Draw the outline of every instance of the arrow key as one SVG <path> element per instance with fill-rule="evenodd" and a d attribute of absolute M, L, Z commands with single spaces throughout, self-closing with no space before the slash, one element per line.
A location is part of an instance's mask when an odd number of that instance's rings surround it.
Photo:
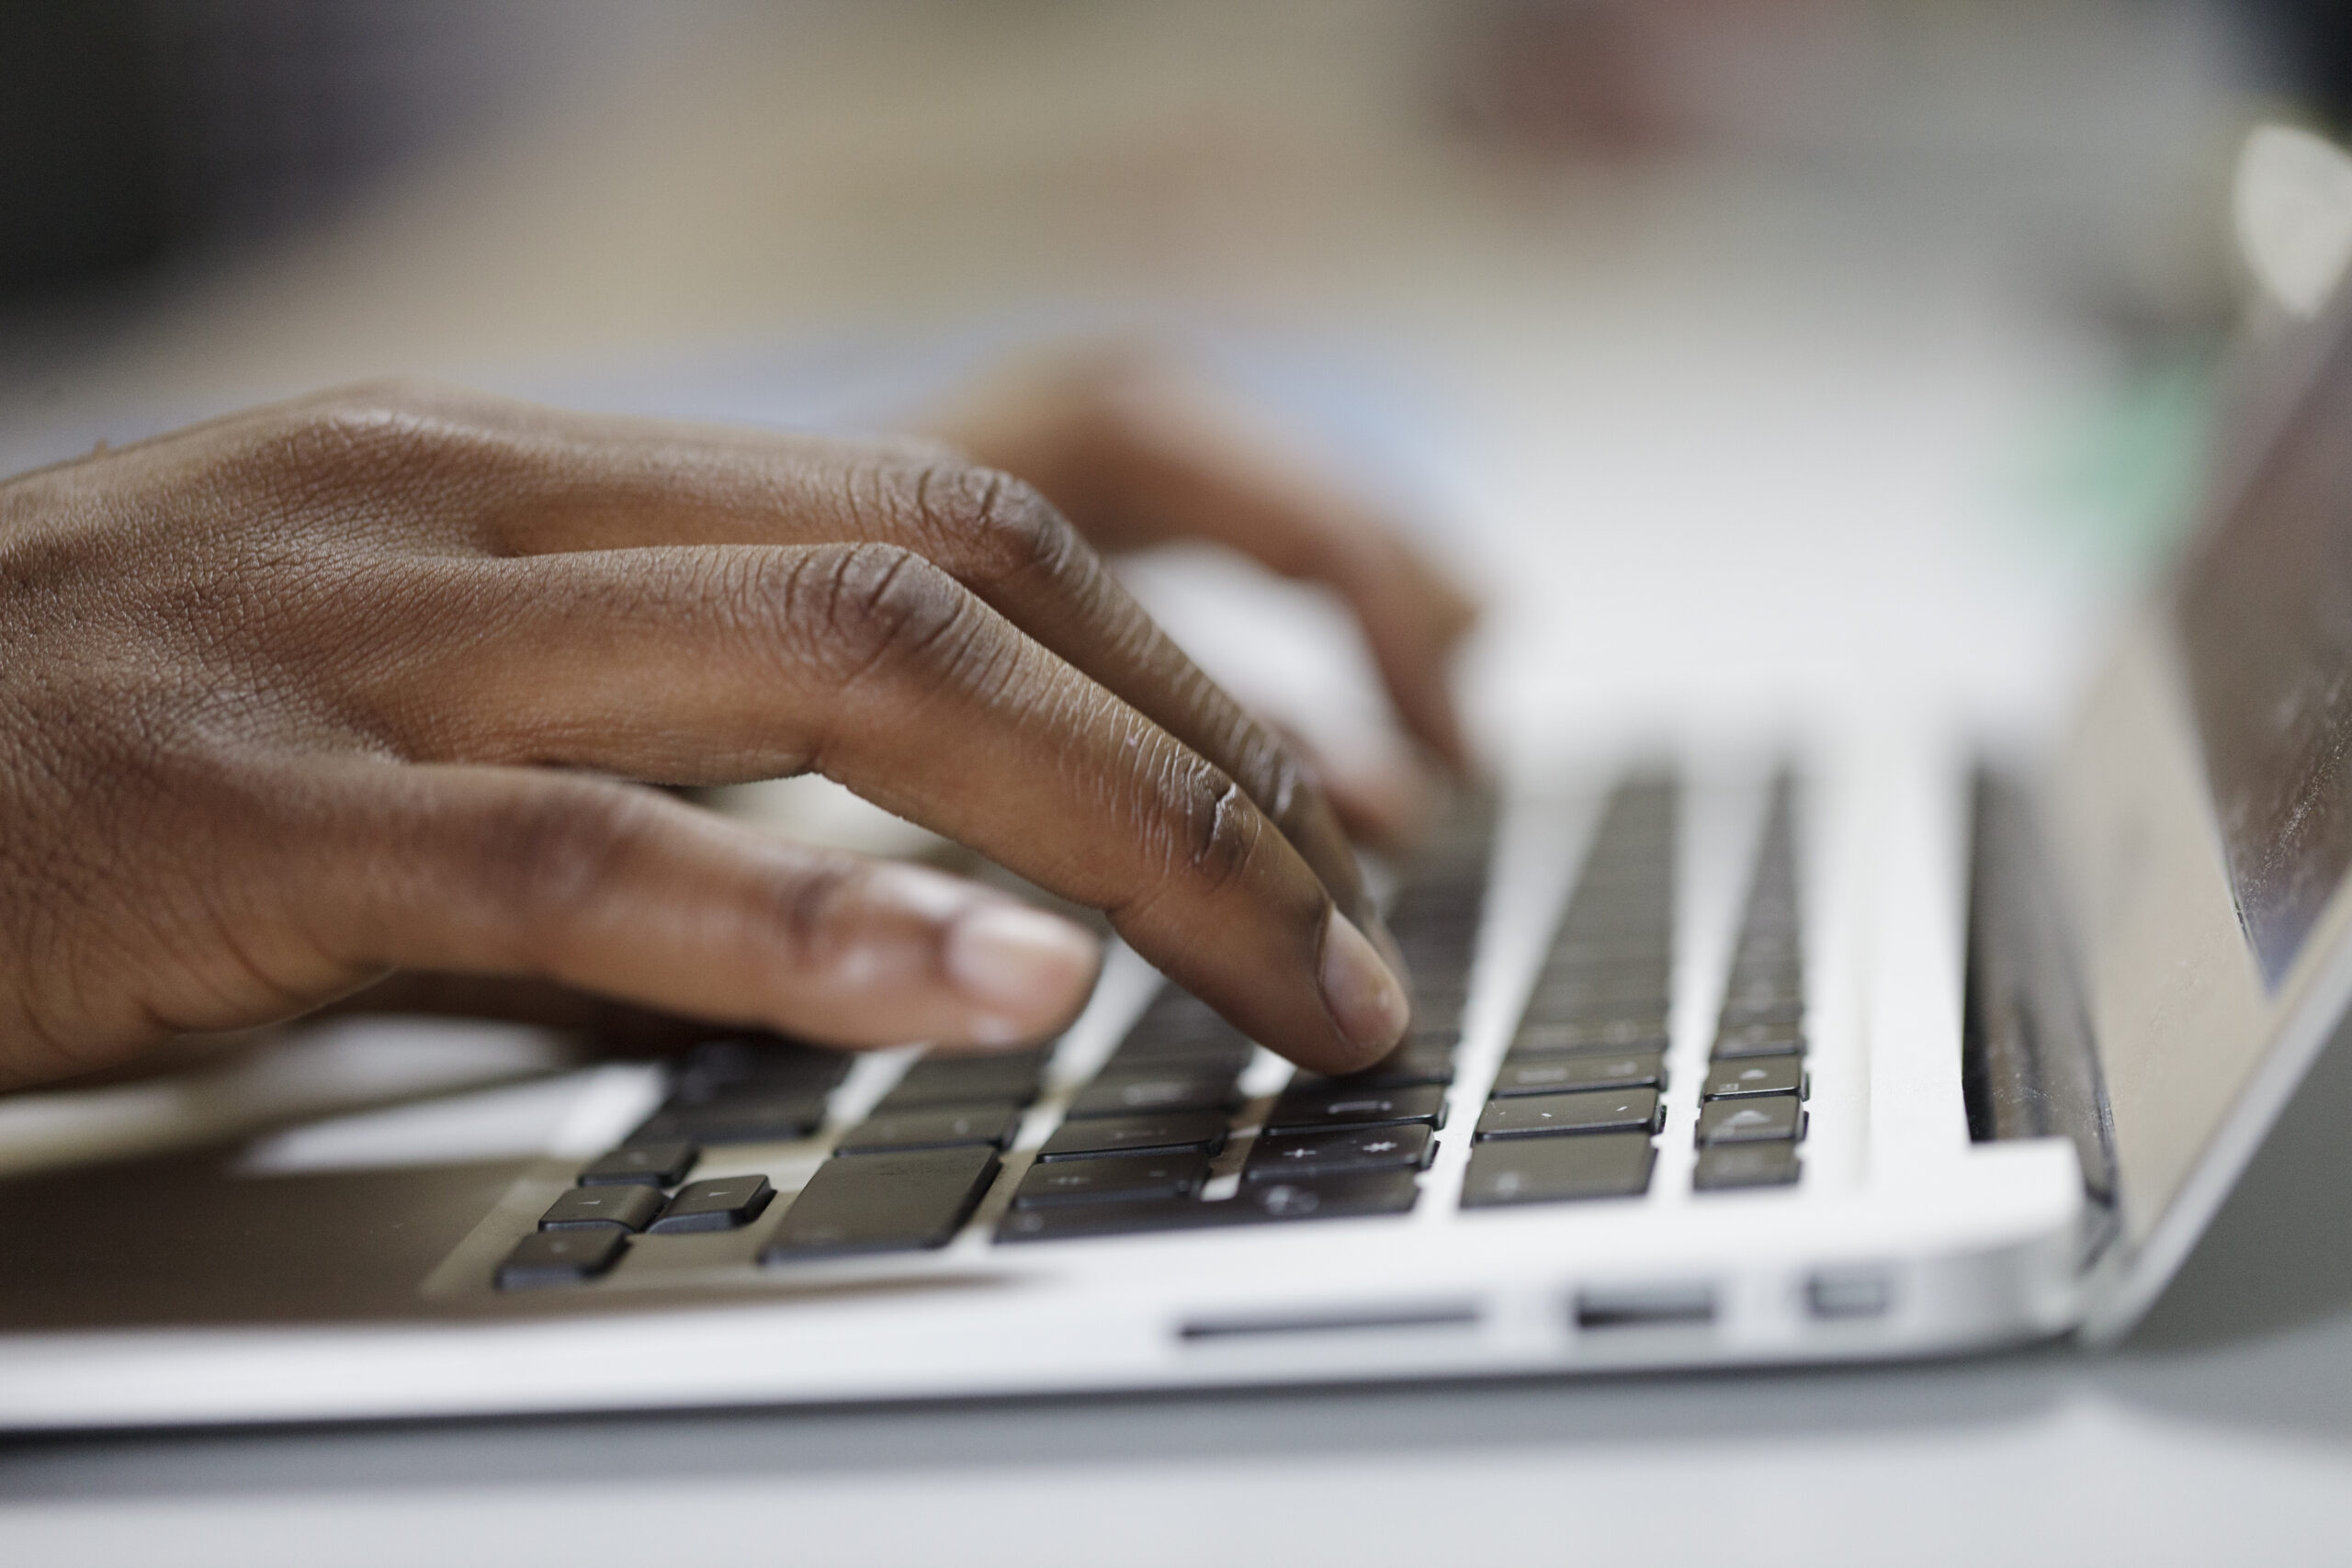
<path fill-rule="evenodd" d="M 1702 1106 L 1696 1132 L 1697 1141 L 1702 1146 L 1753 1142 L 1796 1141 L 1804 1135 L 1806 1116 L 1795 1094 L 1708 1101 Z"/>
<path fill-rule="evenodd" d="M 1423 1168 L 1435 1148 L 1429 1127 L 1412 1124 L 1283 1135 L 1264 1135 L 1255 1141 L 1244 1168 L 1246 1181 L 1282 1180 L 1303 1175 L 1319 1175 L 1343 1171 Z"/>

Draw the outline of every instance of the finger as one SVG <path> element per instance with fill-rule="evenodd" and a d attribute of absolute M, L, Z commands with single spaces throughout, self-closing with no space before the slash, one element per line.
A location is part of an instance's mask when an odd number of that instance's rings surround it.
<path fill-rule="evenodd" d="M 1374 755 L 1357 751 L 1340 756 L 1319 747 L 1294 728 L 1275 722 L 1274 727 L 1311 774 L 1343 828 L 1354 840 L 1391 852 L 1408 852 L 1426 829 L 1438 807 L 1437 780 L 1413 757 L 1393 748 Z"/>
<path fill-rule="evenodd" d="M 1459 772 L 1470 767 L 1469 751 L 1447 678 L 1453 649 L 1476 618 L 1476 600 L 1346 487 L 1234 419 L 1182 380 L 1131 355 L 1091 361 L 940 424 L 941 432 L 984 461 L 1028 478 L 1104 548 L 1136 547 L 1182 537 L 1225 544 L 1286 577 L 1327 582 L 1349 602 L 1405 727 Z"/>
<path fill-rule="evenodd" d="M 1191 536 L 1223 544 L 1292 579 L 1326 582 L 1345 599 L 1362 628 L 1382 680 L 1406 728 L 1459 773 L 1470 767 L 1469 750 L 1449 683 L 1452 652 L 1476 618 L 1475 604 L 1462 589 L 1361 508 L 1265 457 L 1251 456 L 1213 430 L 1170 423 L 1134 432 L 1112 459 L 1125 469 L 1120 491 L 1161 537 Z"/>
<path fill-rule="evenodd" d="M 717 1026 L 707 1021 L 644 1008 L 546 980 L 503 976 L 400 971 L 318 1010 L 321 1015 L 405 1015 L 484 1019 L 541 1025 L 614 1050 L 668 1052 L 711 1038 Z"/>
<path fill-rule="evenodd" d="M 466 599 L 485 628 L 462 666 L 447 666 L 386 716 L 410 752 L 435 759 L 549 762 L 664 781 L 707 783 L 814 768 L 880 806 L 966 843 L 1067 898 L 1104 911 L 1138 951 L 1267 1044 L 1318 1067 L 1360 1063 L 1394 1043 L 1408 1010 L 1396 979 L 1291 843 L 1226 773 L 1025 635 L 922 557 L 890 546 L 628 550 L 477 565 Z"/>
<path fill-rule="evenodd" d="M 499 768 L 361 764 L 326 793 L 325 818 L 288 840 L 341 846 L 302 886 L 300 918 L 327 955 L 356 971 L 372 967 L 542 980 L 663 1011 L 854 1046 L 910 1043 L 1002 1045 L 1041 1038 L 1066 1023 L 1083 1002 L 1099 961 L 1094 939 L 1065 920 L 935 872 L 779 843 L 649 790 L 588 778 Z"/>
<path fill-rule="evenodd" d="M 1103 568 L 1098 556 L 1033 489 L 927 444 L 838 442 L 650 422 L 561 414 L 517 404 L 486 402 L 457 411 L 494 476 L 481 542 L 503 555 L 679 546 L 879 542 L 912 550 L 944 570 L 1045 647 L 1118 696 L 1236 781 L 1300 852 L 1353 920 L 1385 940 L 1342 825 L 1281 741 L 1204 675 Z"/>

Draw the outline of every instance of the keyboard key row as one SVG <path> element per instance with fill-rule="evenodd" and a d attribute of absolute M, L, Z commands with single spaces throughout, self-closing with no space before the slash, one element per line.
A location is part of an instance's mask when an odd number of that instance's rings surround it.
<path fill-rule="evenodd" d="M 686 1184 L 666 1200 L 659 1188 L 640 1185 L 575 1188 L 559 1197 L 537 1223 L 541 1230 L 614 1228 L 628 1232 L 674 1234 L 737 1228 L 757 1217 L 775 1195 L 763 1176 L 741 1176 Z"/>
<path fill-rule="evenodd" d="M 827 1099 L 849 1070 L 849 1058 L 842 1053 L 820 1049 L 772 1035 L 742 1035 L 703 1043 L 685 1054 L 673 1074 L 671 1091 L 663 1104 L 629 1137 L 628 1143 L 683 1142 L 705 1145 L 795 1140 L 809 1136 L 824 1122 Z"/>
<path fill-rule="evenodd" d="M 1694 1136 L 1700 1149 L 1692 1177 L 1694 1190 L 1703 1192 L 1794 1184 L 1803 1171 L 1796 1146 L 1807 1132 L 1804 969 L 1794 854 L 1792 786 L 1785 777 L 1774 784 L 1736 944 Z"/>
<path fill-rule="evenodd" d="M 763 1263 L 785 1263 L 857 1255 L 933 1248 L 944 1246 L 968 1219 L 1000 1170 L 998 1150 L 986 1145 L 895 1153 L 839 1156 L 821 1166 L 789 1207 L 761 1255 Z"/>
<path fill-rule="evenodd" d="M 1414 1206 L 1419 1191 L 1416 1170 L 1403 1168 L 1334 1175 L 1314 1180 L 1272 1180 L 1245 1184 L 1234 1197 L 1215 1203 L 1184 1198 L 1016 1208 L 1008 1213 L 996 1235 L 1001 1243 L 1018 1243 L 1211 1228 L 1253 1224 L 1404 1213 Z"/>
<path fill-rule="evenodd" d="M 1653 1136 L 1662 1125 L 1673 967 L 1676 798 L 1670 784 L 1643 783 L 1622 787 L 1609 801 L 1476 1128 L 1461 1203 L 1469 1208 L 1639 1196 L 1647 1190 L 1655 1161 Z"/>
<path fill-rule="evenodd" d="M 1636 1131 L 1481 1143 L 1473 1150 L 1461 1201 L 1464 1208 L 1641 1196 L 1648 1188 L 1657 1151 L 1647 1131 Z"/>
<path fill-rule="evenodd" d="M 1339 1077 L 1299 1072 L 1275 1099 L 1240 1163 L 1241 1182 L 1231 1197 L 1204 1198 L 1211 1160 L 1225 1148 L 1239 1098 L 1237 1080 L 1255 1049 L 1201 1002 L 1171 987 L 1154 999 L 1092 1082 L 1081 1088 L 1017 1189 L 997 1239 L 1013 1243 L 1409 1211 L 1442 1126 L 1485 895 L 1492 831 L 1491 804 L 1475 800 L 1443 829 L 1409 871 L 1389 909 L 1389 926 L 1414 976 L 1416 1012 L 1406 1040 L 1383 1063 Z"/>

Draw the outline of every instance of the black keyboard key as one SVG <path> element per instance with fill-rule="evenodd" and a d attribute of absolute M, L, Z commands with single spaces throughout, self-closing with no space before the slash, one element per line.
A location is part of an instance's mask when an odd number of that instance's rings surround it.
<path fill-rule="evenodd" d="M 1702 1098 L 1709 1100 L 1765 1095 L 1791 1094 L 1802 1097 L 1808 1088 L 1806 1074 L 1801 1055 L 1736 1058 L 1715 1064 L 1710 1069 L 1702 1091 Z"/>
<path fill-rule="evenodd" d="M 1802 978 L 1793 967 L 1747 971 L 1735 971 L 1727 982 L 1724 1003 L 1724 1009 L 1770 1007 L 1802 1000 Z"/>
<path fill-rule="evenodd" d="M 1239 1102 L 1233 1074 L 1222 1070 L 1196 1071 L 1181 1069 L 1164 1073 L 1100 1077 L 1083 1088 L 1073 1099 L 1066 1113 L 1070 1119 L 1183 1111 L 1227 1111 Z"/>
<path fill-rule="evenodd" d="M 1615 1133 L 1570 1137 L 1528 1138 L 1476 1144 L 1472 1152 L 1461 1201 L 1464 1208 L 1637 1196 L 1646 1192 L 1655 1160 L 1655 1148 L 1645 1133 Z"/>
<path fill-rule="evenodd" d="M 1751 987 L 1784 995 L 1801 994 L 1803 987 L 1803 967 L 1797 953 L 1786 943 L 1752 950 L 1744 944 L 1735 953 L 1727 980 L 1727 995 Z"/>
<path fill-rule="evenodd" d="M 1219 1206 L 1232 1211 L 1226 1223 L 1245 1224 L 1403 1213 L 1412 1209 L 1419 1196 L 1416 1167 L 1245 1183 L 1233 1199 Z"/>
<path fill-rule="evenodd" d="M 1190 1150 L 1212 1155 L 1224 1145 L 1227 1117 L 1216 1111 L 1188 1111 L 1152 1115 L 1066 1121 L 1039 1150 L 1038 1159 L 1048 1160 L 1107 1155 L 1168 1154 Z"/>
<path fill-rule="evenodd" d="M 1018 1208 L 1049 1207 L 1075 1203 L 1146 1201 L 1191 1197 L 1206 1179 L 1208 1157 L 1193 1152 L 1165 1157 L 1116 1156 L 1034 1163 L 1016 1190 L 1012 1203 Z"/>
<path fill-rule="evenodd" d="M 950 1241 L 982 1199 L 1001 1167 L 995 1149 L 984 1146 L 844 1156 L 825 1162 L 790 1204 L 761 1257 L 764 1262 L 789 1262 L 831 1257 L 936 1248 Z"/>
<path fill-rule="evenodd" d="M 1091 1081 L 1116 1079 L 1191 1076 L 1238 1077 L 1256 1055 L 1256 1047 L 1244 1041 L 1234 1041 L 1228 1048 L 1178 1055 L 1131 1054 L 1124 1050 L 1114 1052 Z"/>
<path fill-rule="evenodd" d="M 720 1231 L 739 1228 L 759 1216 L 775 1195 L 765 1176 L 746 1175 L 693 1182 L 681 1189 L 650 1227 L 650 1234 L 663 1235 Z"/>
<path fill-rule="evenodd" d="M 1799 1054 L 1806 1047 L 1803 1029 L 1794 1025 L 1755 1024 L 1720 1031 L 1712 1052 L 1713 1059 L 1720 1061 L 1745 1057 Z"/>
<path fill-rule="evenodd" d="M 1498 1099 L 1578 1090 L 1665 1087 L 1667 1075 L 1662 1053 L 1654 1050 L 1635 1053 L 1548 1055 L 1508 1058 L 1498 1072 L 1491 1091 Z"/>
<path fill-rule="evenodd" d="M 1416 981 L 1408 1035 L 1457 1036 L 1468 999 L 1466 991 L 1454 988 L 1421 988 Z"/>
<path fill-rule="evenodd" d="M 1001 1220 L 994 1238 L 999 1244 L 1073 1239 L 1206 1228 L 1217 1224 L 1226 1203 L 1205 1203 L 1189 1196 L 1175 1198 L 1012 1208 Z"/>
<path fill-rule="evenodd" d="M 531 1289 L 580 1283 L 607 1272 L 629 1247 L 626 1232 L 613 1226 L 599 1226 L 593 1229 L 540 1231 L 525 1237 L 509 1253 L 495 1271 L 494 1283 L 501 1290 Z"/>
<path fill-rule="evenodd" d="M 1671 950 L 1663 927 L 1633 933 L 1606 931 L 1571 927 L 1564 931 L 1545 957 L 1541 973 L 1549 976 L 1623 972 L 1665 974 L 1671 971 Z"/>
<path fill-rule="evenodd" d="M 1359 1071 L 1338 1077 L 1301 1072 L 1292 1081 L 1294 1087 L 1351 1088 L 1367 1090 L 1401 1089 L 1414 1086 L 1451 1084 L 1455 1075 L 1454 1051 L 1455 1036 L 1451 1032 L 1442 1034 L 1411 1036 L 1379 1062 Z"/>
<path fill-rule="evenodd" d="M 581 1185 L 640 1184 L 665 1187 L 681 1182 L 698 1158 L 701 1151 L 694 1143 L 673 1140 L 630 1143 L 603 1156 L 582 1171 L 578 1179 Z"/>
<path fill-rule="evenodd" d="M 1512 1056 L 1595 1051 L 1615 1053 L 1666 1049 L 1668 1042 L 1666 1021 L 1660 1014 L 1646 1017 L 1600 1021 L 1547 1021 L 1531 1020 L 1521 1026 L 1509 1048 Z"/>
<path fill-rule="evenodd" d="M 1800 998 L 1790 998 L 1752 1004 L 1737 1003 L 1725 1006 L 1721 1012 L 1721 1025 L 1724 1032 L 1760 1027 L 1793 1027 L 1802 1022 L 1804 1012 L 1804 1003 Z"/>
<path fill-rule="evenodd" d="M 1354 1173 L 1317 1179 L 1248 1184 L 1233 1199 L 1209 1203 L 1192 1198 L 1011 1210 L 996 1233 L 999 1243 L 1046 1241 L 1264 1224 L 1394 1214 L 1409 1212 L 1419 1194 L 1414 1170 L 1401 1169 Z"/>
<path fill-rule="evenodd" d="M 1693 1188 L 1705 1191 L 1790 1185 L 1798 1180 L 1802 1163 L 1792 1142 L 1776 1142 L 1720 1145 L 1702 1150 L 1693 1173 Z"/>
<path fill-rule="evenodd" d="M 1654 958 L 1666 955 L 1671 941 L 1671 899 L 1661 890 L 1629 886 L 1618 888 L 1596 888 L 1592 899 L 1580 899 L 1563 921 L 1560 935 L 1565 945 L 1612 945 L 1628 952 L 1640 951 Z"/>
<path fill-rule="evenodd" d="M 825 1119 L 825 1097 L 795 1088 L 776 1091 L 752 1087 L 728 1090 L 717 1097 L 693 1105 L 671 1103 L 652 1116 L 631 1135 L 631 1141 L 686 1140 L 707 1145 L 802 1140 L 814 1133 Z"/>
<path fill-rule="evenodd" d="M 1244 1176 L 1247 1181 L 1298 1179 L 1343 1171 L 1424 1168 L 1434 1150 L 1433 1135 L 1426 1125 L 1412 1124 L 1282 1135 L 1263 1134 L 1254 1142 L 1245 1164 Z"/>
<path fill-rule="evenodd" d="M 1668 995 L 1664 984 L 1652 984 L 1646 977 L 1623 983 L 1605 976 L 1598 980 L 1578 976 L 1541 980 L 1528 1001 L 1527 1017 L 1545 1021 L 1600 1020 L 1627 1017 L 1663 1018 L 1668 1010 Z"/>
<path fill-rule="evenodd" d="M 1045 1057 L 1043 1052 L 1023 1052 L 1008 1055 L 926 1057 L 914 1063 L 875 1108 L 877 1113 L 947 1105 L 1003 1101 L 1025 1105 L 1035 1100 L 1040 1089 Z"/>
<path fill-rule="evenodd" d="M 1733 956 L 1734 972 L 1747 979 L 1775 971 L 1783 976 L 1794 972 L 1801 980 L 1804 945 L 1800 930 L 1795 923 L 1759 923 L 1751 919 L 1742 931 Z"/>
<path fill-rule="evenodd" d="M 1794 1141 L 1803 1137 L 1806 1115 L 1794 1094 L 1761 1098 L 1709 1101 L 1702 1106 L 1696 1132 L 1697 1142 L 1702 1145 L 1772 1141 Z"/>
<path fill-rule="evenodd" d="M 1363 1089 L 1340 1081 L 1323 1080 L 1286 1089 L 1268 1114 L 1265 1130 L 1272 1134 L 1346 1127 L 1423 1123 L 1435 1128 L 1444 1125 L 1444 1089 L 1439 1086 L 1419 1086 L 1390 1089 Z"/>
<path fill-rule="evenodd" d="M 1460 985 L 1470 964 L 1473 929 L 1466 919 L 1459 923 L 1426 923 L 1419 927 L 1391 928 L 1400 954 L 1417 980 L 1429 985 Z"/>
<path fill-rule="evenodd" d="M 994 1101 L 1025 1107 L 1035 1102 L 1042 1091 L 1042 1080 L 1037 1075 L 973 1074 L 942 1077 L 910 1077 L 895 1086 L 872 1106 L 871 1115 L 891 1114 Z"/>
<path fill-rule="evenodd" d="M 774 1036 L 749 1035 L 706 1042 L 684 1054 L 675 1074 L 671 1102 L 677 1105 L 701 1104 L 732 1092 L 784 1093 L 821 1098 L 838 1085 L 850 1070 L 851 1059 L 847 1053 L 820 1049 Z"/>
<path fill-rule="evenodd" d="M 1020 1107 L 1006 1101 L 990 1104 L 936 1107 L 875 1115 L 843 1134 L 837 1150 L 842 1155 L 984 1145 L 1000 1149 L 1009 1144 L 1017 1132 L 1023 1112 Z"/>
<path fill-rule="evenodd" d="M 1475 1135 L 1481 1140 L 1640 1130 L 1646 1134 L 1657 1130 L 1663 1118 L 1663 1103 L 1655 1089 L 1627 1089 L 1540 1095 L 1491 1100 L 1482 1111 Z"/>
<path fill-rule="evenodd" d="M 1555 980 L 1574 979 L 1663 985 L 1672 976 L 1673 956 L 1670 934 L 1663 919 L 1639 931 L 1603 930 L 1584 922 L 1572 922 L 1546 953 L 1538 972 L 1542 978 Z"/>
<path fill-rule="evenodd" d="M 628 1231 L 640 1231 L 662 1210 L 664 1199 L 660 1189 L 650 1185 L 628 1184 L 575 1187 L 560 1197 L 537 1222 L 541 1231 L 616 1227 Z"/>
<path fill-rule="evenodd" d="M 1139 1055 L 1184 1055 L 1195 1052 L 1213 1053 L 1248 1044 L 1233 1025 L 1204 1002 L 1174 986 L 1165 987 L 1137 1020 L 1119 1049 Z"/>

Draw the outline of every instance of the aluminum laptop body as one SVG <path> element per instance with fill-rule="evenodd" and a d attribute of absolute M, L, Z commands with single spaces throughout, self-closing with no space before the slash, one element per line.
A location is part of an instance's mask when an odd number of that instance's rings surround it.
<path fill-rule="evenodd" d="M 2352 339 L 2319 331 L 2273 374 L 2207 532 L 2175 581 L 2128 633 L 2057 758 L 2023 783 L 1985 776 L 1950 739 L 1864 725 L 1779 752 L 1684 750 L 1518 767 L 1393 878 L 1397 928 L 1423 989 L 1416 1037 L 1385 1073 L 1306 1083 L 1116 953 L 1086 1014 L 1048 1053 L 977 1065 L 897 1051 L 842 1066 L 781 1041 L 716 1040 L 678 1061 L 581 1060 L 557 1038 L 417 1021 L 312 1026 L 256 1058 L 171 1085 L 79 1090 L 0 1101 L 0 1425 L 30 1428 L 878 1399 L 1913 1357 L 2132 1325 L 2183 1258 L 2352 999 Z"/>

